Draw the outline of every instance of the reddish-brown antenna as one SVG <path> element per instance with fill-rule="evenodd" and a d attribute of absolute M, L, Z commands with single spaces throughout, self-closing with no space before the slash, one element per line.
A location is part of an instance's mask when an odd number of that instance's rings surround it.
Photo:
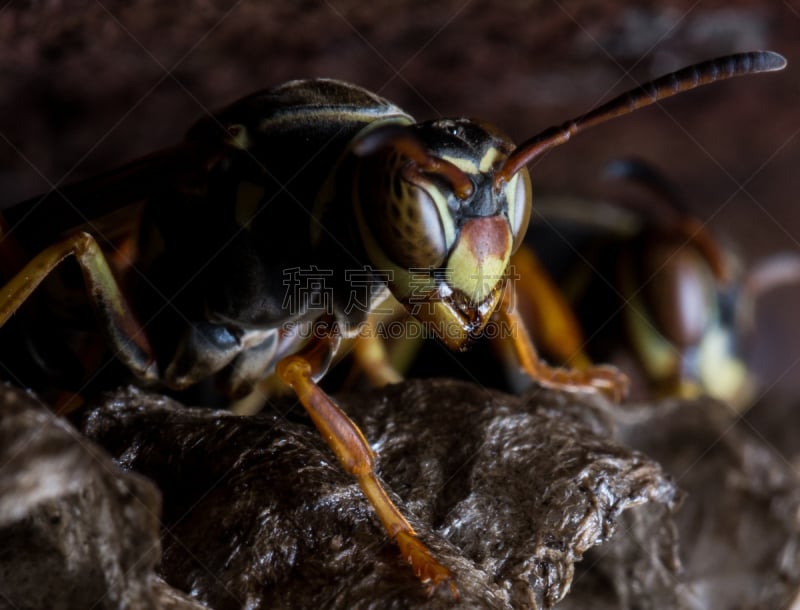
<path fill-rule="evenodd" d="M 659 78 L 621 95 L 580 117 L 566 122 L 560 126 L 549 128 L 519 145 L 494 177 L 495 188 L 499 188 L 522 168 L 547 151 L 566 142 L 573 136 L 588 128 L 629 113 L 674 95 L 704 85 L 742 75 L 781 70 L 787 65 L 786 59 L 778 53 L 767 51 L 758 51 L 727 56 L 696 64 Z"/>

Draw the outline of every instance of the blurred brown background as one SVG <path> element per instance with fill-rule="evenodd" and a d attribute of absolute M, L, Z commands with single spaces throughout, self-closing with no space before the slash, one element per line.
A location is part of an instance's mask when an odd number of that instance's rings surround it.
<path fill-rule="evenodd" d="M 768 48 L 785 54 L 790 66 L 783 73 L 735 80 L 690 93 L 592 131 L 540 161 L 532 174 L 537 191 L 592 195 L 598 173 L 610 159 L 624 155 L 640 155 L 663 169 L 688 196 L 692 208 L 751 261 L 778 251 L 800 250 L 800 219 L 795 202 L 800 184 L 800 0 L 655 2 L 526 0 L 371 1 L 335 0 L 284 2 L 229 1 L 163 2 L 156 0 L 45 0 L 29 2 L 10 0 L 0 10 L 0 206 L 175 142 L 196 118 L 251 91 L 294 78 L 324 76 L 350 80 L 380 93 L 421 118 L 449 115 L 475 116 L 498 124 L 518 141 L 586 110 L 612 94 L 686 64 L 732 52 Z M 759 334 L 753 350 L 756 365 L 767 383 L 788 393 L 800 387 L 796 365 L 800 356 L 800 331 L 795 323 L 795 303 L 800 303 L 800 289 L 785 289 L 766 298 L 759 310 Z"/>

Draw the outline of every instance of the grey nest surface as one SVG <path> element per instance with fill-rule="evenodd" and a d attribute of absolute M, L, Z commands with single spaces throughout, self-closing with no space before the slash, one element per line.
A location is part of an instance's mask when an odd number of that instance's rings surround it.
<path fill-rule="evenodd" d="M 228 412 L 187 407 L 166 398 L 129 387 L 84 410 L 72 426 L 48 413 L 32 396 L 11 388 L 3 388 L 0 438 L 0 608 L 537 608 L 783 608 L 796 594 L 798 582 L 796 516 L 800 503 L 795 472 L 732 425 L 726 407 L 709 402 L 676 402 L 619 407 L 594 396 L 533 390 L 519 398 L 464 382 L 437 380 L 407 382 L 368 392 L 337 397 L 341 405 L 361 427 L 379 455 L 380 473 L 392 496 L 439 559 L 455 573 L 460 596 L 457 604 L 447 590 L 428 595 L 387 537 L 355 482 L 339 468 L 331 452 L 291 398 L 259 416 L 241 417 Z"/>

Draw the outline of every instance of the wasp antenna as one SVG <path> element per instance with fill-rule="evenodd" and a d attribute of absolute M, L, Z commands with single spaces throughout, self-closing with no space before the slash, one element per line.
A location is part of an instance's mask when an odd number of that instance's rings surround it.
<path fill-rule="evenodd" d="M 674 230 L 683 235 L 687 241 L 695 246 L 706 261 L 714 276 L 720 283 L 727 283 L 730 279 L 730 271 L 720 244 L 711 234 L 708 230 L 705 223 L 695 218 L 687 217 L 678 222 Z"/>
<path fill-rule="evenodd" d="M 374 153 L 383 148 L 391 148 L 413 161 L 415 165 L 411 171 L 415 173 L 435 174 L 443 177 L 452 187 L 458 199 L 466 199 L 474 193 L 474 187 L 472 182 L 465 172 L 454 164 L 444 159 L 430 155 L 424 143 L 405 126 L 397 125 L 388 125 L 369 132 L 353 148 L 353 152 L 359 156 L 366 156 Z"/>
<path fill-rule="evenodd" d="M 634 183 L 646 188 L 659 198 L 656 200 L 659 209 L 670 216 L 661 219 L 667 222 L 662 229 L 676 232 L 695 245 L 705 259 L 717 279 L 724 283 L 728 278 L 728 271 L 722 251 L 717 241 L 707 229 L 705 224 L 691 215 L 674 183 L 653 165 L 637 158 L 624 158 L 612 161 L 605 167 L 605 174 L 612 178 L 631 180 Z"/>
<path fill-rule="evenodd" d="M 777 53 L 766 50 L 731 55 L 699 63 L 668 74 L 621 95 L 582 116 L 546 130 L 519 145 L 495 176 L 495 187 L 507 181 L 522 168 L 547 151 L 566 142 L 573 136 L 588 128 L 627 114 L 682 92 L 704 85 L 742 75 L 781 70 L 787 65 L 786 59 Z"/>
<path fill-rule="evenodd" d="M 785 285 L 800 283 L 800 256 L 793 252 L 784 252 L 771 256 L 755 265 L 752 269 L 748 271 L 744 283 L 745 290 L 753 301 L 765 293 Z"/>

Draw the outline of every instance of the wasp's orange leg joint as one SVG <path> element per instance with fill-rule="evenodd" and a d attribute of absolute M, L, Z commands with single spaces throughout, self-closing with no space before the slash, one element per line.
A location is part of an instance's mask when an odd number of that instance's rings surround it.
<path fill-rule="evenodd" d="M 453 577 L 449 570 L 438 562 L 429 550 L 419 539 L 411 526 L 389 497 L 377 476 L 374 468 L 375 460 L 374 455 L 362 433 L 356 425 L 314 381 L 315 371 L 314 364 L 320 362 L 320 344 L 325 345 L 325 338 L 299 353 L 284 358 L 277 364 L 277 374 L 286 383 L 292 387 L 317 428 L 329 445 L 346 471 L 355 477 L 388 534 L 397 543 L 403 557 L 410 563 L 415 574 L 420 580 L 435 589 L 441 586 L 448 586 L 456 599 L 458 595 Z"/>
<path fill-rule="evenodd" d="M 4 325 L 8 320 L 22 305 L 39 285 L 57 266 L 71 255 L 75 257 L 83 274 L 90 300 L 98 313 L 112 345 L 117 352 L 117 357 L 136 374 L 145 379 L 157 378 L 154 355 L 146 336 L 127 303 L 96 240 L 90 234 L 81 232 L 69 237 L 45 249 L 26 265 L 0 289 L 0 326 Z"/>
<path fill-rule="evenodd" d="M 520 367 L 533 379 L 546 387 L 570 391 L 581 391 L 592 390 L 601 391 L 613 401 L 620 402 L 627 394 L 629 383 L 628 377 L 613 366 L 593 366 L 583 369 L 552 368 L 540 359 L 526 326 L 516 307 L 516 298 L 514 285 L 509 285 L 504 292 L 503 301 L 498 312 L 512 331 L 510 335 L 515 354 Z"/>

